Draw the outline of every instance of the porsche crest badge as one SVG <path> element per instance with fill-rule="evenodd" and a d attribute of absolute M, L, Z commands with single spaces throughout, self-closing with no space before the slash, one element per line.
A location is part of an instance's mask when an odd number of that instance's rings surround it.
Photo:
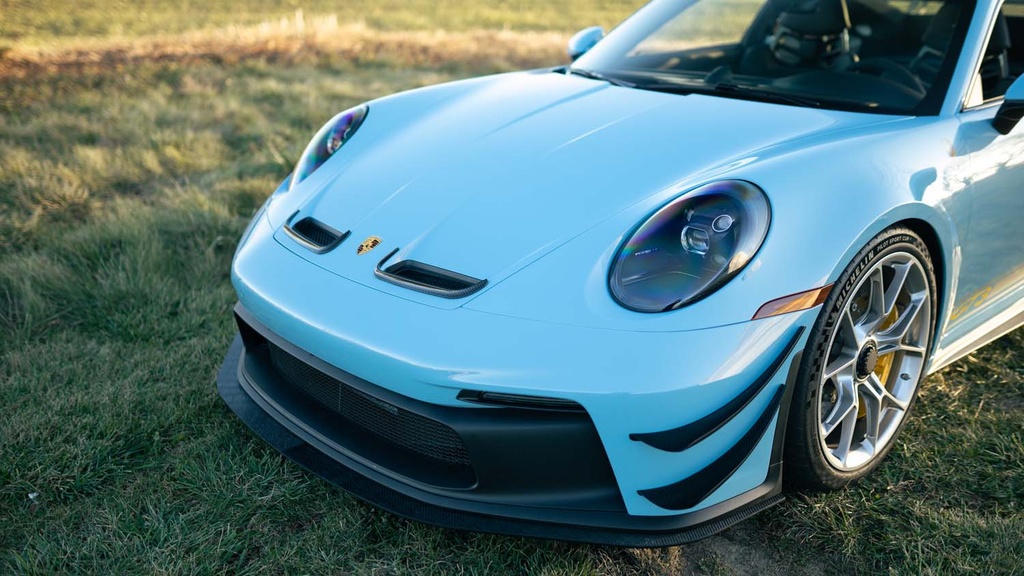
<path fill-rule="evenodd" d="M 362 255 L 367 253 L 371 251 L 381 243 L 382 239 L 378 237 L 374 236 L 370 236 L 361 243 L 357 249 L 357 255 Z"/>

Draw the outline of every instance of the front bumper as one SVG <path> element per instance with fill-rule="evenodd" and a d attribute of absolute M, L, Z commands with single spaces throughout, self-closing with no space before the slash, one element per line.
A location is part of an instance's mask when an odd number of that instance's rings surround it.
<path fill-rule="evenodd" d="M 691 332 L 620 332 L 523 320 L 475 310 L 437 308 L 382 292 L 310 264 L 277 242 L 263 218 L 237 253 L 232 276 L 239 295 L 240 330 L 248 346 L 234 345 L 217 382 L 223 397 L 245 422 L 289 457 L 359 496 L 398 513 L 436 524 L 479 530 L 626 545 L 667 545 L 704 537 L 779 500 L 782 440 L 790 385 L 814 310 L 753 322 Z M 416 454 L 368 448 L 371 441 L 302 403 L 281 400 L 281 380 L 268 371 L 265 341 L 359 392 L 346 395 L 387 421 L 403 410 L 441 423 L 462 440 L 467 458 L 440 464 Z M 484 392 L 561 399 L 577 409 L 554 411 L 488 406 L 466 402 L 466 396 Z M 344 417 L 366 424 L 366 414 Z M 379 429 L 374 433 L 388 441 L 389 432 Z"/>
<path fill-rule="evenodd" d="M 417 488 L 413 482 L 398 480 L 364 457 L 380 446 L 361 449 L 362 455 L 340 448 L 336 442 L 345 435 L 331 433 L 329 424 L 296 418 L 302 407 L 288 401 L 288 396 L 275 394 L 273 368 L 268 369 L 266 356 L 267 335 L 296 354 L 301 352 L 278 340 L 250 317 L 240 321 L 241 333 L 236 337 L 217 376 L 218 391 L 231 410 L 257 434 L 284 455 L 315 474 L 363 500 L 402 516 L 447 528 L 623 546 L 670 546 L 705 538 L 782 501 L 780 493 L 781 468 L 773 465 L 764 483 L 751 491 L 700 511 L 677 516 L 637 517 L 626 513 L 610 476 L 603 450 L 593 451 L 596 435 L 590 437 L 588 425 L 557 425 L 549 431 L 557 440 L 554 445 L 537 442 L 528 447 L 516 442 L 508 452 L 513 461 L 493 458 L 481 468 L 492 474 L 489 486 L 508 489 L 504 501 L 464 497 L 473 490 L 449 489 L 450 497 L 439 493 L 446 490 Z M 552 469 L 543 466 L 545 457 L 566 456 L 570 465 Z M 541 497 L 550 499 L 546 506 L 515 503 L 537 498 L 538 483 Z M 531 461 L 527 470 L 514 471 L 522 456 Z M 510 467 L 511 477 L 492 476 L 497 468 Z M 350 449 L 360 445 L 359 439 L 351 439 Z M 400 400 L 403 411 L 411 407 L 409 402 Z M 550 489 L 553 484 L 565 488 L 559 493 Z M 352 375 L 331 371 L 348 380 Z M 537 480 L 546 475 L 550 481 Z"/>

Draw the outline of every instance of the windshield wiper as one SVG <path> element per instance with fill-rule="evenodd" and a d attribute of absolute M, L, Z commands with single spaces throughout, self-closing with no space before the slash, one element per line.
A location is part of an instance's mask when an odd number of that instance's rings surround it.
<path fill-rule="evenodd" d="M 574 74 L 585 78 L 607 82 L 612 85 L 629 88 L 635 88 L 636 84 L 619 79 L 607 76 L 601 73 L 587 69 L 571 67 L 566 67 L 563 72 L 567 75 Z"/>
<path fill-rule="evenodd" d="M 719 81 L 710 83 L 705 80 L 692 80 L 678 81 L 656 78 L 650 82 L 630 82 L 591 70 L 573 67 L 567 67 L 556 70 L 567 75 L 572 74 L 595 80 L 604 81 L 616 86 L 686 95 L 694 93 L 715 94 L 730 97 L 793 105 L 804 107 L 819 108 L 823 106 L 822 101 L 811 97 L 772 90 L 755 86 Z M 719 76 L 714 73 L 709 75 L 709 79 Z"/>
<path fill-rule="evenodd" d="M 812 98 L 753 86 L 724 82 L 720 82 L 708 84 L 701 82 L 675 82 L 662 80 L 648 83 L 639 83 L 635 87 L 640 89 L 666 92 L 685 95 L 696 93 L 721 95 L 725 96 L 801 106 L 806 107 L 818 108 L 822 106 L 822 101 Z"/>
<path fill-rule="evenodd" d="M 814 98 L 755 87 L 731 83 L 720 82 L 710 86 L 714 93 L 721 94 L 734 94 L 738 96 L 748 96 L 752 98 L 807 107 L 822 107 L 822 102 Z"/>

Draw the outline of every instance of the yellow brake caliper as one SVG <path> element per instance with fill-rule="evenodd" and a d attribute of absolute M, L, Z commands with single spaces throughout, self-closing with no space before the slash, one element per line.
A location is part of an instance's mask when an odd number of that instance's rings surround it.
<path fill-rule="evenodd" d="M 884 356 L 879 357 L 873 372 L 879 379 L 882 384 L 887 387 L 895 355 L 894 353 L 889 353 Z M 896 323 L 899 315 L 896 305 L 879 327 L 878 332 L 886 330 Z M 862 418 L 866 416 L 866 409 L 864 403 L 861 401 L 858 412 L 858 419 Z"/>

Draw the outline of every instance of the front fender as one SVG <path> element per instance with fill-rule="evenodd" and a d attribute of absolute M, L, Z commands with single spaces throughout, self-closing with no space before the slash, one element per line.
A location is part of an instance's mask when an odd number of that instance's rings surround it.
<path fill-rule="evenodd" d="M 970 212 L 964 166 L 966 159 L 951 154 L 956 121 L 938 118 L 912 118 L 841 135 L 823 135 L 756 152 L 757 156 L 733 163 L 713 175 L 682 181 L 674 193 L 659 193 L 601 223 L 496 286 L 466 306 L 478 310 L 557 323 L 621 330 L 650 331 L 698 330 L 746 321 L 766 302 L 834 282 L 860 248 L 886 227 L 907 220 L 923 223 L 933 230 L 939 253 L 934 255 L 943 272 L 942 285 L 946 287 L 940 311 L 944 318 L 955 282 L 955 251 Z M 772 207 L 772 225 L 765 243 L 745 271 L 713 295 L 675 312 L 648 314 L 632 312 L 617 306 L 608 293 L 607 274 L 613 255 L 629 230 L 676 194 L 714 179 L 737 178 L 757 183 L 768 194 Z"/>

